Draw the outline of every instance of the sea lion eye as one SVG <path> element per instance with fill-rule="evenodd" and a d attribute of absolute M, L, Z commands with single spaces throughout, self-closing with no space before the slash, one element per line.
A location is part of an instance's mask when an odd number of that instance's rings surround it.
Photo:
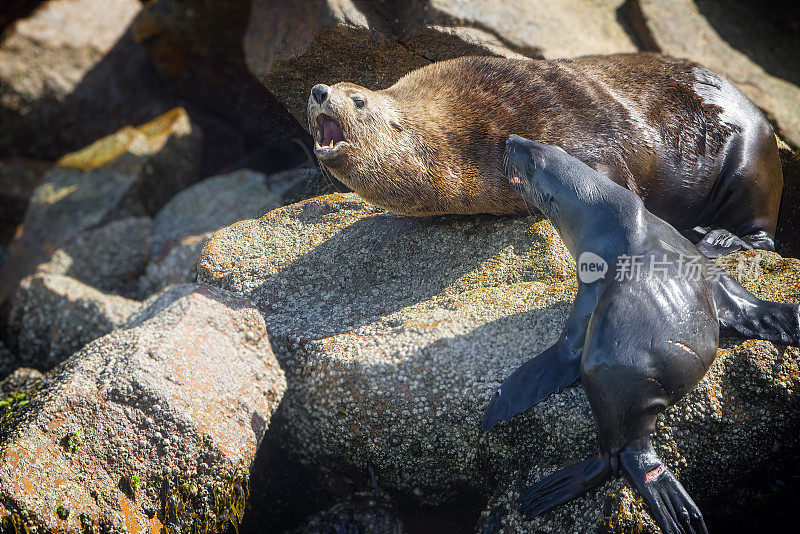
<path fill-rule="evenodd" d="M 365 102 L 364 98 L 360 94 L 356 94 L 356 95 L 351 96 L 351 98 L 357 108 L 363 108 L 365 104 Z"/>

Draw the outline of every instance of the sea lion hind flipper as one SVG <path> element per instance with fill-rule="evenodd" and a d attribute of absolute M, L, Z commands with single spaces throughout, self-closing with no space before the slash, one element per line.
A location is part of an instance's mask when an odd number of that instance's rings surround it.
<path fill-rule="evenodd" d="M 580 496 L 603 483 L 612 476 L 612 467 L 607 457 L 597 456 L 558 470 L 549 476 L 525 489 L 517 500 L 520 509 L 525 515 L 527 519 L 531 519 L 549 509 Z"/>
<path fill-rule="evenodd" d="M 757 231 L 747 235 L 740 237 L 724 229 L 714 229 L 706 232 L 696 244 L 699 251 L 709 258 L 717 258 L 741 250 L 748 250 L 757 249 L 771 251 L 775 251 L 774 237 L 765 231 Z M 690 231 L 690 239 L 694 234 L 695 238 L 708 228 L 697 227 Z"/>
<path fill-rule="evenodd" d="M 800 304 L 786 303 L 760 300 L 725 273 L 717 280 L 712 281 L 712 291 L 717 308 L 720 325 L 723 331 L 733 331 L 748 338 L 765 340 L 784 345 L 800 346 Z"/>
<path fill-rule="evenodd" d="M 696 243 L 696 246 L 701 253 L 709 258 L 716 258 L 724 256 L 740 250 L 749 250 L 753 248 L 751 244 L 728 231 L 723 229 L 716 229 L 707 233 L 701 240 Z"/>
<path fill-rule="evenodd" d="M 663 463 L 652 448 L 648 439 L 641 448 L 626 448 L 619 454 L 620 468 L 627 480 L 641 492 L 654 519 L 664 534 L 709 534 L 701 512 L 681 484 Z"/>
<path fill-rule="evenodd" d="M 484 430 L 490 430 L 500 421 L 506 421 L 548 397 L 552 393 L 557 393 L 578 380 L 580 375 L 580 358 L 565 361 L 560 341 L 521 366 L 508 377 L 494 394 L 484 414 L 482 425 Z"/>

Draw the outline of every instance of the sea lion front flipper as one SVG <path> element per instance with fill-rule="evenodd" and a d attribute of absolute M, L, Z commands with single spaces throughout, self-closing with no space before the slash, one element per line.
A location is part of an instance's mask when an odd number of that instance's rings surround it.
<path fill-rule="evenodd" d="M 562 337 L 556 344 L 550 347 L 521 366 L 507 378 L 493 396 L 484 414 L 482 426 L 487 431 L 494 427 L 499 421 L 506 421 L 546 398 L 552 393 L 557 393 L 578 380 L 580 375 L 580 357 L 564 361 L 564 342 Z"/>
<path fill-rule="evenodd" d="M 525 489 L 517 500 L 520 509 L 529 520 L 549 509 L 580 496 L 602 484 L 612 476 L 612 468 L 608 457 L 598 456 L 574 464 L 559 470 L 549 476 Z"/>
<path fill-rule="evenodd" d="M 621 451 L 619 458 L 621 471 L 629 482 L 637 487 L 644 497 L 651 513 L 664 534 L 708 534 L 701 512 L 680 483 L 662 462 L 653 449 L 649 437 L 630 444 Z"/>
<path fill-rule="evenodd" d="M 556 343 L 515 370 L 503 383 L 493 396 L 484 414 L 482 426 L 485 431 L 491 430 L 498 422 L 508 420 L 546 398 L 553 393 L 557 393 L 577 381 L 580 376 L 580 362 L 588 323 L 597 302 L 599 288 L 598 283 L 584 284 L 579 282 L 577 294 L 563 333 Z"/>
<path fill-rule="evenodd" d="M 723 330 L 732 331 L 751 339 L 762 339 L 783 345 L 800 346 L 800 305 L 796 304 L 767 301 L 759 299 L 726 274 L 722 274 L 719 279 L 711 282 L 713 295 L 717 308 L 720 325 Z"/>
<path fill-rule="evenodd" d="M 773 236 L 767 232 L 762 230 L 740 237 L 724 229 L 712 229 L 708 227 L 702 227 L 698 226 L 687 232 L 686 237 L 690 239 L 707 258 L 717 258 L 739 250 L 746 250 L 757 249 L 771 251 L 776 250 Z"/>

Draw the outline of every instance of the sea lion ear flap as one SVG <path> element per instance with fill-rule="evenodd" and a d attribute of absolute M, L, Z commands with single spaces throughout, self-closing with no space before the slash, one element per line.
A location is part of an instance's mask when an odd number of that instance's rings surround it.
<path fill-rule="evenodd" d="M 390 126 L 396 130 L 396 131 L 400 132 L 404 131 L 404 128 L 395 120 L 393 119 L 389 121 Z"/>

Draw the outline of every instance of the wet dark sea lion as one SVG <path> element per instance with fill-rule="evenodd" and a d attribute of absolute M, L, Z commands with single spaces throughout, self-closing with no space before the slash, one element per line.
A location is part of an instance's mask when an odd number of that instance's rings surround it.
<path fill-rule="evenodd" d="M 711 253 L 754 247 L 772 250 L 783 179 L 773 130 L 757 107 L 724 78 L 695 63 L 655 54 L 623 54 L 560 60 L 526 60 L 491 57 L 463 57 L 431 64 L 407 74 L 391 87 L 376 92 L 350 83 L 314 86 L 308 105 L 309 128 L 316 140 L 315 152 L 322 167 L 370 202 L 399 213 L 415 215 L 491 213 L 496 214 L 526 213 L 528 208 L 504 178 L 501 165 L 506 136 L 512 133 L 560 146 L 596 170 L 640 195 L 648 209 L 687 235 L 702 236 L 717 228 L 702 245 Z"/>
<path fill-rule="evenodd" d="M 498 389 L 485 412 L 483 426 L 487 430 L 580 379 L 597 422 L 600 452 L 597 456 L 562 469 L 526 489 L 518 501 L 530 517 L 579 496 L 621 472 L 641 492 L 664 534 L 707 532 L 702 515 L 688 494 L 654 451 L 651 440 L 658 413 L 684 396 L 701 380 L 716 356 L 720 329 L 766 340 L 800 347 L 800 305 L 760 301 L 699 252 L 697 248 L 665 221 L 648 212 L 639 196 L 613 182 L 559 148 L 510 135 L 507 147 L 507 167 L 511 184 L 519 188 L 524 198 L 549 217 L 578 264 L 579 281 L 576 299 L 562 336 L 554 345 L 519 368 Z M 616 276 L 601 267 L 617 266 L 622 258 L 641 258 L 643 268 Z M 697 265 L 696 278 L 680 271 L 692 257 Z M 600 268 L 583 269 L 588 261 Z"/>

